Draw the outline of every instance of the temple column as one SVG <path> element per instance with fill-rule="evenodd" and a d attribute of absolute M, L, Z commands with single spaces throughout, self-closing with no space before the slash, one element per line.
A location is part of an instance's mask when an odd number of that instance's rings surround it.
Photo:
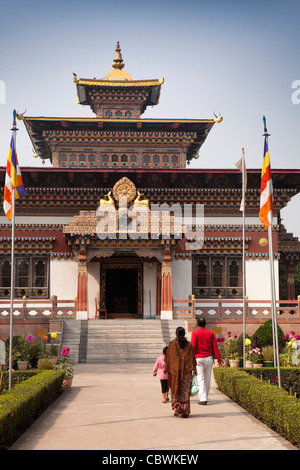
<path fill-rule="evenodd" d="M 161 277 L 161 319 L 173 319 L 172 302 L 172 278 L 171 259 L 171 255 L 170 251 L 166 251 L 162 262 Z"/>
<path fill-rule="evenodd" d="M 160 317 L 161 309 L 161 282 L 162 274 L 161 276 L 162 266 L 160 262 L 157 262 L 156 282 L 156 316 L 159 317 Z"/>
<path fill-rule="evenodd" d="M 86 250 L 80 250 L 78 258 L 78 271 L 77 294 L 77 306 L 76 319 L 81 320 L 88 320 L 87 303 L 87 267 Z"/>

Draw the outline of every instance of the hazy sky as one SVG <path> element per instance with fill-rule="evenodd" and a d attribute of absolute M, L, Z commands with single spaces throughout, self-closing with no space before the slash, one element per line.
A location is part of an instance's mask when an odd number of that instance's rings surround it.
<path fill-rule="evenodd" d="M 295 104 L 300 97 L 300 0 L 235 1 L 217 0 L 210 2 L 199 0 L 186 0 L 182 2 L 167 0 L 136 1 L 70 0 L 59 1 L 15 0 L 11 2 L 0 0 L 1 27 L 0 32 L 0 165 L 5 167 L 10 139 L 13 108 L 30 116 L 67 117 L 94 117 L 91 109 L 76 104 L 76 90 L 72 75 L 73 71 L 81 78 L 102 78 L 112 69 L 116 40 L 120 41 L 125 69 L 135 79 L 164 78 L 159 105 L 146 110 L 142 118 L 187 118 L 204 119 L 213 117 L 213 112 L 222 114 L 224 121 L 214 127 L 200 151 L 200 157 L 189 168 L 234 168 L 241 155 L 241 147 L 245 148 L 246 168 L 261 168 L 263 148 L 263 114 L 267 118 L 272 169 L 300 168 L 300 104 Z M 18 122 L 17 148 L 20 166 L 41 166 L 40 162 L 32 158 L 32 145 L 22 122 Z M 300 238 L 299 194 L 281 214 L 287 229 Z M 298 80 L 299 94 L 291 85 Z"/>

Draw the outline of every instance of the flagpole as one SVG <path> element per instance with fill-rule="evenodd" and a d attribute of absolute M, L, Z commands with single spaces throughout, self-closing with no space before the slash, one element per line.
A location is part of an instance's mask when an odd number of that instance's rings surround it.
<path fill-rule="evenodd" d="M 272 316 L 273 338 L 273 344 L 274 358 L 275 366 L 277 366 L 278 382 L 278 387 L 281 388 L 281 378 L 280 367 L 279 354 L 278 335 L 277 322 L 276 301 L 275 278 L 274 271 L 273 248 L 272 228 L 273 216 L 273 209 L 270 223 L 268 227 L 269 252 L 270 270 L 271 292 L 271 304 Z M 263 116 L 264 126 L 264 136 L 268 146 L 268 136 L 269 136 L 266 125 L 266 120 Z"/>
<path fill-rule="evenodd" d="M 243 287 L 243 368 L 246 364 L 246 348 L 245 344 L 246 334 L 246 288 L 245 265 L 245 161 L 244 148 L 242 148 L 242 170 L 243 168 L 242 175 L 242 201 L 243 205 L 242 218 L 242 227 L 243 249 L 243 254 L 242 269 L 243 281 L 242 279 Z"/>
<path fill-rule="evenodd" d="M 10 337 L 9 360 L 9 389 L 13 388 L 12 387 L 12 360 L 13 338 L 13 310 L 14 288 L 14 250 L 15 228 L 15 189 L 13 185 L 12 196 L 12 217 L 11 222 L 12 226 L 11 241 L 11 290 L 10 313 Z M 16 153 L 16 134 L 17 130 L 16 123 L 16 111 L 14 111 L 13 129 L 12 127 L 13 135 L 14 149 Z"/>

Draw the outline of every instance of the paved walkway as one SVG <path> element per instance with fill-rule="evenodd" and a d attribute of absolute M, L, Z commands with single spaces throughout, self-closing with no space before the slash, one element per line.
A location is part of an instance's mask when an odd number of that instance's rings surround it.
<path fill-rule="evenodd" d="M 64 392 L 14 444 L 10 450 L 143 450 L 147 452 L 163 450 L 174 451 L 199 450 L 297 450 L 293 446 L 250 415 L 244 410 L 218 391 L 213 380 L 208 404 L 204 406 L 198 405 L 196 396 L 191 399 L 191 416 L 187 419 L 172 416 L 171 404 L 162 404 L 159 379 L 152 376 L 152 364 L 124 364 L 119 365 L 89 364 L 76 364 L 72 388 Z"/>

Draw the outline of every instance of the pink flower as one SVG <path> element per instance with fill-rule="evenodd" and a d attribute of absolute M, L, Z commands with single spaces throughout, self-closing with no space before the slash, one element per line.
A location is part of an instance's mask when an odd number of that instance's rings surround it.
<path fill-rule="evenodd" d="M 66 347 L 62 349 L 61 353 L 63 356 L 67 356 L 69 354 L 70 350 L 70 348 L 68 347 Z"/>
<path fill-rule="evenodd" d="M 29 343 L 32 343 L 34 340 L 34 336 L 30 334 L 29 333 L 26 337 L 26 341 Z"/>
<path fill-rule="evenodd" d="M 289 339 L 289 334 L 288 333 L 284 335 L 286 336 L 284 338 L 287 342 Z"/>
<path fill-rule="evenodd" d="M 300 336 L 298 335 L 296 335 L 295 338 L 295 340 L 300 340 Z"/>
<path fill-rule="evenodd" d="M 290 331 L 290 335 L 293 336 L 295 335 L 295 332 L 294 331 Z"/>

